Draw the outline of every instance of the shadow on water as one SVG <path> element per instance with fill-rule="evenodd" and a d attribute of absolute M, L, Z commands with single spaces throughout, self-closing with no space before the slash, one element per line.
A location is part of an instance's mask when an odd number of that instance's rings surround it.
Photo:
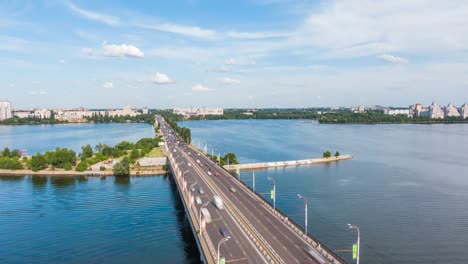
<path fill-rule="evenodd" d="M 186 215 L 184 206 L 178 192 L 177 186 L 172 177 L 169 173 L 169 175 L 162 176 L 169 182 L 172 193 L 174 206 L 176 210 L 176 215 L 179 226 L 180 233 L 182 237 L 184 244 L 184 248 L 186 263 L 201 263 L 200 258 L 200 254 L 192 231 Z"/>
<path fill-rule="evenodd" d="M 0 180 L 3 181 L 21 181 L 26 177 L 24 176 L 0 176 Z"/>
<path fill-rule="evenodd" d="M 30 180 L 31 185 L 35 188 L 42 189 L 46 186 L 48 181 L 48 177 L 43 176 L 39 176 L 35 175 L 36 176 L 31 176 L 29 180 Z"/>
<path fill-rule="evenodd" d="M 130 177 L 114 177 L 114 183 L 117 185 L 124 186 L 128 186 L 130 183 Z"/>
<path fill-rule="evenodd" d="M 78 176 L 76 177 L 75 178 L 77 183 L 80 183 L 87 182 L 88 178 L 85 176 Z"/>
<path fill-rule="evenodd" d="M 74 185 L 75 183 L 75 178 L 73 177 L 51 177 L 50 180 L 52 186 L 56 189 L 63 189 Z"/>

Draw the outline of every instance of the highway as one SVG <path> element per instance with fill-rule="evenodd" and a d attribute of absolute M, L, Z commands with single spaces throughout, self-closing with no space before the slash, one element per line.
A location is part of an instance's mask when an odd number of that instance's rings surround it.
<path fill-rule="evenodd" d="M 213 199 L 214 194 L 220 196 L 224 202 L 225 210 L 219 210 L 211 203 L 207 206 L 209 210 L 213 220 L 207 227 L 206 231 L 216 248 L 218 241 L 222 239 L 220 230 L 223 225 L 230 231 L 231 238 L 221 246 L 221 256 L 226 256 L 226 263 L 345 263 L 343 260 L 318 244 L 311 243 L 311 240 L 293 228 L 284 217 L 279 217 L 277 212 L 243 184 L 234 177 L 192 146 L 188 146 L 178 140 L 167 124 L 163 123 L 162 127 L 168 149 L 176 159 L 178 165 L 184 173 L 188 186 L 195 183 L 197 196 L 202 197 L 202 204 Z M 197 192 L 201 186 L 206 192 L 202 195 Z M 199 210 L 200 205 L 196 205 L 196 210 Z M 322 255 L 327 252 L 328 258 Z"/>

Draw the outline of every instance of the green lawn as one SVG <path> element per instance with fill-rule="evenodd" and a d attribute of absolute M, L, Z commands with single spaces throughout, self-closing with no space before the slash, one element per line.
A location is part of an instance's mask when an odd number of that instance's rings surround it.
<path fill-rule="evenodd" d="M 162 152 L 162 148 L 160 147 L 156 147 L 158 148 L 153 148 L 150 153 L 149 153 L 145 156 L 150 157 L 164 157 L 163 153 Z"/>

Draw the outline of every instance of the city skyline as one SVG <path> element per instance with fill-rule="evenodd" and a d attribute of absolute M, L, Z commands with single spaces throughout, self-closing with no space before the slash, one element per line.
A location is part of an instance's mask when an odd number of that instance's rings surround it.
<path fill-rule="evenodd" d="M 459 107 L 467 101 L 468 78 L 466 74 L 468 42 L 468 2 L 414 1 L 368 2 L 347 0 L 302 2 L 294 1 L 259 0 L 228 2 L 206 1 L 173 1 L 169 3 L 133 3 L 121 1 L 94 3 L 90 1 L 49 1 L 2 1 L 0 5 L 0 53 L 2 57 L 0 69 L 3 73 L 0 77 L 1 97 L 13 102 L 13 108 L 56 108 L 60 107 L 117 108 L 127 104 L 137 107 L 173 108 L 182 106 L 236 108 L 301 107 L 371 105 L 385 105 L 406 106 L 416 102 L 451 102 Z"/>

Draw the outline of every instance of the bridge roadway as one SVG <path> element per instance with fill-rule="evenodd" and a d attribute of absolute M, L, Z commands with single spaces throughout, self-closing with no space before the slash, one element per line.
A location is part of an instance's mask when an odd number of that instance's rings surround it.
<path fill-rule="evenodd" d="M 164 122 L 163 130 L 169 151 L 176 157 L 176 161 L 181 167 L 188 182 L 187 186 L 195 182 L 206 190 L 204 202 L 212 200 L 213 195 L 217 194 L 223 199 L 226 209 L 218 210 L 212 205 L 208 205 L 209 210 L 215 220 L 207 226 L 207 232 L 211 241 L 216 246 L 218 241 L 222 238 L 219 230 L 223 225 L 228 227 L 232 238 L 221 247 L 221 256 L 226 256 L 226 260 L 235 263 L 345 263 L 342 259 L 324 246 L 317 239 L 306 235 L 283 216 L 276 211 L 258 195 L 254 193 L 243 184 L 204 155 L 194 148 L 187 146 L 182 143 L 177 144 L 175 136 L 166 137 L 167 134 L 175 135 Z M 235 188 L 237 192 L 232 192 L 230 188 Z M 212 175 L 207 175 L 210 169 Z M 201 165 L 197 164 L 199 159 Z M 306 251 L 313 251 L 312 254 Z M 219 176 L 214 175 L 219 172 Z"/>

